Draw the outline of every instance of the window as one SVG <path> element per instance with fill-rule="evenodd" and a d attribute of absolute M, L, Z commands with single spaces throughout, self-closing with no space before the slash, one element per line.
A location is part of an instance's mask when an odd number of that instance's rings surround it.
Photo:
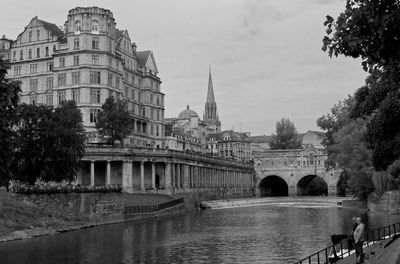
<path fill-rule="evenodd" d="M 32 40 L 32 32 L 31 30 L 28 34 L 28 41 L 31 42 Z"/>
<path fill-rule="evenodd" d="M 142 116 L 145 117 L 146 117 L 146 113 L 145 108 L 142 108 Z"/>
<path fill-rule="evenodd" d="M 66 85 L 66 73 L 62 73 L 58 74 L 58 86 L 62 86 Z"/>
<path fill-rule="evenodd" d="M 100 84 L 101 79 L 100 72 L 98 71 L 90 71 L 90 83 L 93 84 Z"/>
<path fill-rule="evenodd" d="M 38 85 L 38 79 L 30 79 L 30 91 L 37 91 Z"/>
<path fill-rule="evenodd" d="M 133 89 L 132 88 L 131 95 L 132 100 L 136 99 L 135 98 L 135 90 Z"/>
<path fill-rule="evenodd" d="M 47 77 L 46 82 L 46 89 L 48 90 L 53 88 L 53 77 Z"/>
<path fill-rule="evenodd" d="M 135 77 L 136 76 L 132 75 L 132 84 L 135 84 Z"/>
<path fill-rule="evenodd" d="M 54 105 L 53 104 L 53 94 L 51 93 L 47 94 L 46 95 L 46 104 L 50 106 Z"/>
<path fill-rule="evenodd" d="M 79 38 L 74 38 L 74 50 L 78 50 L 79 48 Z"/>
<path fill-rule="evenodd" d="M 109 87 L 113 87 L 113 75 L 109 73 L 108 74 L 108 85 Z"/>
<path fill-rule="evenodd" d="M 49 47 L 45 47 L 45 57 L 48 57 L 49 55 Z"/>
<path fill-rule="evenodd" d="M 156 135 L 157 137 L 160 136 L 159 131 L 159 125 L 156 125 Z"/>
<path fill-rule="evenodd" d="M 35 64 L 30 64 L 30 73 L 37 73 L 37 70 L 38 66 L 35 62 Z"/>
<path fill-rule="evenodd" d="M 55 53 L 56 49 L 56 45 L 53 45 L 53 53 Z"/>
<path fill-rule="evenodd" d="M 112 59 L 110 56 L 108 59 L 108 66 L 111 67 L 112 67 Z"/>
<path fill-rule="evenodd" d="M 80 72 L 72 72 L 72 84 L 75 85 L 80 84 Z"/>
<path fill-rule="evenodd" d="M 150 126 L 150 134 L 153 135 L 154 133 L 154 126 L 152 123 Z"/>
<path fill-rule="evenodd" d="M 120 85 L 120 77 L 115 76 L 117 77 L 115 78 L 116 80 L 116 88 L 119 89 Z"/>
<path fill-rule="evenodd" d="M 120 63 L 117 59 L 116 64 L 116 69 L 119 70 L 119 67 Z"/>
<path fill-rule="evenodd" d="M 80 102 L 80 89 L 73 89 L 72 92 L 72 100 L 77 104 L 81 103 Z"/>
<path fill-rule="evenodd" d="M 153 100 L 154 100 L 153 94 L 150 94 L 150 103 L 153 104 Z"/>
<path fill-rule="evenodd" d="M 98 32 L 99 30 L 99 23 L 95 20 L 93 20 L 92 23 L 92 31 Z"/>
<path fill-rule="evenodd" d="M 142 86 L 142 79 L 138 79 L 138 84 L 141 88 Z"/>
<path fill-rule="evenodd" d="M 76 21 L 75 24 L 75 31 L 77 32 L 81 31 L 81 25 L 80 21 Z"/>
<path fill-rule="evenodd" d="M 58 102 L 60 106 L 62 103 L 62 102 L 66 101 L 66 92 L 64 91 L 59 91 L 58 94 Z"/>
<path fill-rule="evenodd" d="M 125 72 L 125 79 L 127 83 L 129 79 L 129 75 L 128 72 Z"/>
<path fill-rule="evenodd" d="M 100 97 L 101 91 L 100 89 L 92 88 L 90 90 L 90 103 L 95 104 L 99 104 L 100 102 Z"/>
<path fill-rule="evenodd" d="M 150 119 L 153 120 L 154 118 L 154 111 L 152 108 L 150 111 Z"/>
<path fill-rule="evenodd" d="M 32 59 L 32 49 L 29 49 L 28 52 L 28 59 Z"/>
<path fill-rule="evenodd" d="M 35 95 L 31 95 L 33 96 L 29 96 L 30 104 L 35 105 L 37 101 L 37 96 Z"/>
<path fill-rule="evenodd" d="M 41 40 L 40 39 L 40 30 L 37 30 L 37 41 Z"/>
<path fill-rule="evenodd" d="M 98 37 L 93 37 L 92 42 L 92 49 L 99 49 L 99 41 Z"/>
<path fill-rule="evenodd" d="M 20 75 L 21 73 L 21 66 L 15 66 L 14 69 L 14 75 Z"/>
<path fill-rule="evenodd" d="M 90 123 L 97 123 L 98 118 L 98 114 L 100 111 L 100 109 L 90 109 Z"/>
<path fill-rule="evenodd" d="M 59 59 L 60 67 L 60 68 L 65 67 L 65 57 L 63 57 Z"/>
<path fill-rule="evenodd" d="M 94 65 L 98 65 L 99 63 L 99 56 L 97 55 L 92 55 L 92 64 Z"/>
<path fill-rule="evenodd" d="M 124 93 L 126 98 L 130 97 L 127 95 L 129 95 L 129 91 L 127 86 L 125 86 L 124 89 Z"/>
<path fill-rule="evenodd" d="M 36 55 L 37 58 L 40 58 L 40 48 L 37 48 Z"/>
<path fill-rule="evenodd" d="M 13 51 L 13 59 L 15 62 L 16 58 L 16 51 Z"/>
<path fill-rule="evenodd" d="M 157 121 L 160 121 L 160 111 L 157 111 Z"/>
<path fill-rule="evenodd" d="M 158 96 L 156 98 L 156 104 L 159 105 L 160 105 L 160 100 Z"/>
<path fill-rule="evenodd" d="M 48 72 L 53 70 L 53 62 L 47 62 L 46 65 L 46 71 Z"/>
<path fill-rule="evenodd" d="M 76 54 L 73 58 L 73 64 L 74 66 L 78 66 L 79 64 L 79 56 L 77 55 Z"/>

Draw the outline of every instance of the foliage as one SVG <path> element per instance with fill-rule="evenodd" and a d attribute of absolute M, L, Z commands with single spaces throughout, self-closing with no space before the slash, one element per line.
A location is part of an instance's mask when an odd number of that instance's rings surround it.
<path fill-rule="evenodd" d="M 11 190 L 15 193 L 26 194 L 46 194 L 69 193 L 91 193 L 96 192 L 100 193 L 121 192 L 123 188 L 119 185 L 94 186 L 72 185 L 51 184 L 47 183 L 41 183 L 34 185 L 29 185 L 17 182 L 13 182 Z"/>
<path fill-rule="evenodd" d="M 99 131 L 102 136 L 108 136 L 108 144 L 113 144 L 117 140 L 122 142 L 125 137 L 130 134 L 133 128 L 133 121 L 127 108 L 127 104 L 125 101 L 118 99 L 114 99 L 114 97 L 109 97 L 102 106 L 102 110 L 98 115 L 98 122 L 96 123 L 96 127 Z"/>
<path fill-rule="evenodd" d="M 42 105 L 34 105 L 20 104 L 18 111 L 18 120 L 16 146 L 13 163 L 13 179 L 32 185 L 39 179 L 47 181 L 55 181 L 59 182 L 65 180 L 70 181 L 74 179 L 81 158 L 84 152 L 84 143 L 85 139 L 81 114 L 79 110 L 73 102 L 66 102 L 56 109 Z"/>
<path fill-rule="evenodd" d="M 272 140 L 270 144 L 271 149 L 296 149 L 301 148 L 301 141 L 299 138 L 296 127 L 292 121 L 286 118 L 283 118 L 277 122 L 276 125 L 276 135 L 273 135 Z"/>
<path fill-rule="evenodd" d="M 394 176 L 389 171 L 397 171 L 398 164 L 396 162 L 400 157 L 400 92 L 398 88 L 400 84 L 400 52 L 398 48 L 400 43 L 400 2 L 392 0 L 375 1 L 363 0 L 347 0 L 345 10 L 335 19 L 328 15 L 325 23 L 327 35 L 323 39 L 323 50 L 328 52 L 330 57 L 341 55 L 362 59 L 362 68 L 369 73 L 365 85 L 357 90 L 354 97 L 355 101 L 350 113 L 351 119 L 363 118 L 366 122 L 365 142 L 367 148 L 371 149 L 372 163 L 376 173 L 365 165 L 364 169 L 370 171 L 358 179 L 359 183 L 365 182 L 365 177 L 374 180 L 376 191 L 381 192 L 397 186 L 390 183 L 395 181 L 390 178 Z M 391 163 L 394 166 L 390 170 Z"/>
<path fill-rule="evenodd" d="M 18 82 L 12 81 L 6 78 L 7 70 L 9 69 L 9 65 L 5 61 L 0 58 L 0 151 L 0 186 L 4 186 L 8 189 L 8 185 L 11 178 L 11 171 L 12 155 L 14 148 L 14 142 L 15 134 L 12 129 L 15 124 L 16 120 L 16 110 L 19 99 L 18 93 L 20 92 L 20 87 Z"/>

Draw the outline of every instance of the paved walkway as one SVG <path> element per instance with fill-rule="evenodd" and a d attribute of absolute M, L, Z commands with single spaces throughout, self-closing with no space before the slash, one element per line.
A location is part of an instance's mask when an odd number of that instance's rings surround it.
<path fill-rule="evenodd" d="M 365 264 L 400 264 L 400 239 L 398 239 L 386 248 L 383 248 L 384 246 L 389 240 L 384 240 L 368 247 L 364 249 L 364 253 L 368 254 L 369 258 L 365 260 Z M 352 255 L 336 263 L 340 264 L 352 264 L 356 263 L 355 254 Z"/>

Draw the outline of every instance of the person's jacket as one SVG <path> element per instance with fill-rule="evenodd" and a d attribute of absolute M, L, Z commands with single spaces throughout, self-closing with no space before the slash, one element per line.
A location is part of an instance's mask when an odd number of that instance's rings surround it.
<path fill-rule="evenodd" d="M 364 233 L 365 225 L 362 223 L 360 223 L 354 231 L 353 236 L 355 241 L 363 241 L 364 239 Z"/>

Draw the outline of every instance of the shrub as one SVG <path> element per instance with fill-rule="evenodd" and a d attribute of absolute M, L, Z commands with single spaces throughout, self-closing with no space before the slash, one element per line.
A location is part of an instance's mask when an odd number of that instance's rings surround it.
<path fill-rule="evenodd" d="M 72 185 L 70 184 L 66 185 L 56 184 L 38 183 L 34 185 L 28 185 L 23 183 L 17 182 L 13 182 L 11 189 L 12 192 L 22 194 L 49 194 L 66 193 L 64 194 L 71 193 L 103 193 L 122 192 L 122 186 L 118 185 L 92 186 L 80 185 Z"/>

